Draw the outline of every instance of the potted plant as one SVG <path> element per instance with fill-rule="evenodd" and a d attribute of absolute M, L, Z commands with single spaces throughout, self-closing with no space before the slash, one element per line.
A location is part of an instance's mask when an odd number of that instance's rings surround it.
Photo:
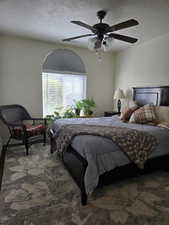
<path fill-rule="evenodd" d="M 86 97 L 88 98 L 83 99 L 82 102 L 83 110 L 85 115 L 87 116 L 91 116 L 93 113 L 92 107 L 93 108 L 97 107 L 96 106 L 94 99 L 92 98 Z"/>
<path fill-rule="evenodd" d="M 74 99 L 75 106 L 74 107 L 74 108 L 76 116 L 80 116 L 80 113 L 83 108 L 83 105 L 82 100 L 75 101 Z"/>
<path fill-rule="evenodd" d="M 71 118 L 76 117 L 76 115 L 74 111 L 74 108 L 71 106 L 67 106 L 67 107 L 63 109 L 63 107 L 61 113 L 57 111 L 56 111 L 51 115 L 47 115 L 46 118 L 50 124 L 53 124 L 51 123 L 58 119 L 65 118 Z M 62 109 L 60 108 L 56 108 L 56 110 Z"/>
<path fill-rule="evenodd" d="M 72 118 L 76 117 L 76 115 L 74 111 L 74 108 L 71 106 L 67 106 L 65 109 L 63 116 L 63 118 Z"/>
<path fill-rule="evenodd" d="M 56 111 L 53 111 L 55 112 L 51 115 L 46 115 L 46 117 L 44 118 L 46 118 L 48 122 L 48 126 L 51 127 L 52 123 L 57 119 L 60 119 L 61 117 L 60 113 Z"/>

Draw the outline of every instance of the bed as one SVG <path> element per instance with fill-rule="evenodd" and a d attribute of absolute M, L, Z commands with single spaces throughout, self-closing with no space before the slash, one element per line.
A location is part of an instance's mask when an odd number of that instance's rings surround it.
<path fill-rule="evenodd" d="M 122 127 L 127 127 L 139 130 L 147 130 L 157 138 L 160 144 L 157 149 L 146 162 L 144 169 L 140 170 L 135 164 L 130 162 L 123 152 L 119 150 L 117 145 L 108 139 L 102 137 L 86 135 L 79 135 L 74 138 L 68 150 L 63 153 L 61 158 L 65 167 L 69 172 L 79 187 L 81 192 L 81 201 L 82 205 L 87 204 L 87 195 L 91 192 L 98 186 L 111 183 L 118 179 L 119 179 L 145 173 L 157 169 L 168 169 L 169 165 L 169 130 L 149 125 L 130 124 L 121 122 L 118 116 L 114 116 L 112 117 L 90 118 L 57 120 L 50 132 L 51 144 L 51 153 L 56 152 L 56 135 L 61 127 L 67 124 L 89 124 L 105 125 L 109 126 L 110 125 Z M 133 88 L 133 98 L 140 106 L 151 103 L 161 106 L 169 106 L 169 86 L 161 86 L 159 87 L 137 87 Z M 97 159 L 90 159 L 90 157 L 86 157 L 86 149 L 92 151 L 94 156 L 97 156 Z M 113 146 L 113 152 L 112 149 L 112 144 Z"/>

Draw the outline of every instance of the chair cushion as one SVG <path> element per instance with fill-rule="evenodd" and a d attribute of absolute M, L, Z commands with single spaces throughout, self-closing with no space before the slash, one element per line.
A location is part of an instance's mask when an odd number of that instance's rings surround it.
<path fill-rule="evenodd" d="M 148 104 L 147 104 L 133 112 L 130 118 L 129 122 L 134 123 L 138 123 L 143 124 L 155 122 L 155 124 L 157 120 L 156 118 L 155 109 L 154 105 Z"/>
<path fill-rule="evenodd" d="M 27 137 L 31 137 L 39 135 L 42 135 L 43 134 L 45 130 L 45 126 L 43 124 L 33 125 L 27 124 L 25 125 L 26 127 Z M 23 134 L 23 129 L 19 127 L 15 128 L 12 131 L 12 136 L 17 137 L 15 138 L 19 138 L 23 137 L 24 133 Z"/>

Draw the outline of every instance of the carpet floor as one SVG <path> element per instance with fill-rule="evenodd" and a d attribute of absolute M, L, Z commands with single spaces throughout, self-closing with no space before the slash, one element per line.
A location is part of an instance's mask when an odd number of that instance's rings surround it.
<path fill-rule="evenodd" d="M 161 171 L 123 181 L 97 189 L 90 198 L 87 206 L 81 206 L 79 190 L 75 183 L 64 168 L 60 161 L 51 156 L 49 152 L 49 146 L 43 146 L 39 144 L 31 147 L 30 156 L 25 156 L 25 152 L 24 148 L 20 147 L 16 149 L 9 149 L 7 153 L 2 189 L 0 196 L 0 225 L 169 225 L 169 173 Z"/>

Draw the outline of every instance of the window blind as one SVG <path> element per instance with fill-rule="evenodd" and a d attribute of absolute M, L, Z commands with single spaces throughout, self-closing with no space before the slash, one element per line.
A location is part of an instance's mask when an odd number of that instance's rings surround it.
<path fill-rule="evenodd" d="M 86 76 L 84 75 L 79 75 L 55 73 L 49 73 L 43 72 L 42 75 L 42 79 L 43 99 L 43 116 L 50 115 L 57 109 L 57 111 L 62 112 L 65 107 L 73 104 L 74 100 L 80 100 L 86 97 Z"/>

